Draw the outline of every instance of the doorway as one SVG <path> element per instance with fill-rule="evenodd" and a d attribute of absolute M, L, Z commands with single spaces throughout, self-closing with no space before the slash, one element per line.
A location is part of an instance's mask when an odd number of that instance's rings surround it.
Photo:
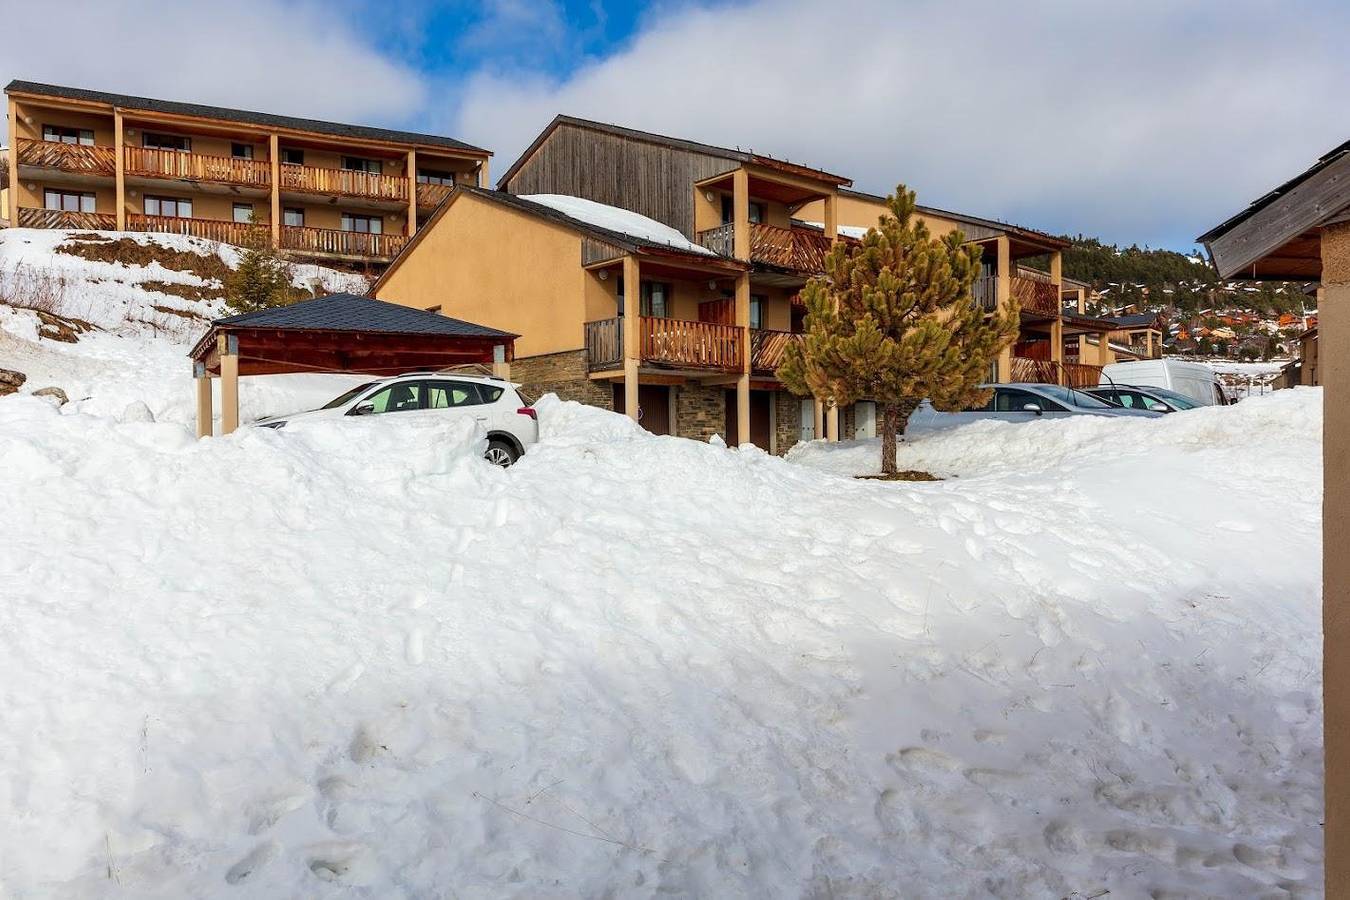
<path fill-rule="evenodd" d="M 653 434 L 664 435 L 671 435 L 670 402 L 669 387 L 662 385 L 640 385 L 638 389 L 639 424 Z M 613 384 L 613 394 L 614 412 L 626 413 L 624 384 L 621 380 Z"/>
<path fill-rule="evenodd" d="M 767 452 L 771 450 L 772 424 L 772 415 L 771 410 L 774 392 L 768 391 L 750 390 L 750 442 Z M 725 394 L 726 402 L 725 424 L 726 432 L 726 441 L 729 446 L 735 446 L 738 424 L 736 394 L 736 390 L 726 390 Z"/>

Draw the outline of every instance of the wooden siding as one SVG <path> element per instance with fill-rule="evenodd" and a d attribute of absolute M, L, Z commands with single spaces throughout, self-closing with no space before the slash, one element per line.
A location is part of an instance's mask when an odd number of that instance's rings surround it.
<path fill-rule="evenodd" d="M 609 243 L 590 237 L 582 237 L 582 265 L 589 265 L 619 258 L 626 255 L 626 251 Z"/>
<path fill-rule="evenodd" d="M 680 230 L 687 238 L 695 239 L 693 183 L 733 170 L 741 164 L 735 159 L 696 152 L 613 135 L 566 123 L 560 124 L 504 186 L 507 192 L 519 195 L 546 193 L 565 194 L 635 211 Z"/>

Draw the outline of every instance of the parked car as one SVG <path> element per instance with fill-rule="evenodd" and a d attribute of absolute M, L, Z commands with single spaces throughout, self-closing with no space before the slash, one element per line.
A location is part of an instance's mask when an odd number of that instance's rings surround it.
<path fill-rule="evenodd" d="M 1164 388 L 1127 385 L 1116 385 L 1109 387 L 1087 388 L 1086 392 L 1115 405 L 1130 409 L 1145 409 L 1165 413 L 1197 408 L 1201 405 L 1187 396 Z"/>
<path fill-rule="evenodd" d="M 1154 359 L 1111 364 L 1104 367 L 1099 380 L 1099 387 L 1109 387 L 1117 384 L 1165 388 L 1181 394 L 1200 405 L 1226 405 L 1228 401 L 1218 376 L 1209 365 L 1172 359 Z"/>
<path fill-rule="evenodd" d="M 518 392 L 520 386 L 494 377 L 428 372 L 415 372 L 369 382 L 350 389 L 318 409 L 260 419 L 253 424 L 260 427 L 281 428 L 293 421 L 389 414 L 402 412 L 436 410 L 451 415 L 471 415 L 481 424 L 489 440 L 484 456 L 490 462 L 503 467 L 510 466 L 539 438 L 536 411 Z"/>
<path fill-rule="evenodd" d="M 942 412 L 935 409 L 929 401 L 923 401 L 910 418 L 906 434 L 916 434 L 948 428 L 976 421 L 991 420 L 1026 422 L 1044 418 L 1056 419 L 1076 415 L 1089 415 L 1111 417 L 1135 417 L 1158 418 L 1163 413 L 1115 406 L 1080 390 L 1051 384 L 1019 384 L 982 385 L 993 390 L 992 398 L 982 407 L 956 412 Z"/>

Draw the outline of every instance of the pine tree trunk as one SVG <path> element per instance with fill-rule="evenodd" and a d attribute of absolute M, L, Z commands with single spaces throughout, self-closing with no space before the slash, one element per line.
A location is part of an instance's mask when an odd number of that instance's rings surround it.
<path fill-rule="evenodd" d="M 895 474 L 897 470 L 896 463 L 896 456 L 897 434 L 900 416 L 899 407 L 893 403 L 882 404 L 882 450 L 881 471 L 883 475 Z"/>

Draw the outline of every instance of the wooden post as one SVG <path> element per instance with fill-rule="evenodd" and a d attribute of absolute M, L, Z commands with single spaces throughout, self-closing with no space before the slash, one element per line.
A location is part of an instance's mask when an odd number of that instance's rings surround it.
<path fill-rule="evenodd" d="M 237 429 L 239 422 L 238 371 L 238 338 L 232 335 L 218 335 L 218 347 L 221 363 L 221 435 L 227 435 Z"/>
<path fill-rule="evenodd" d="M 1060 385 L 1068 384 L 1063 362 L 1063 306 L 1061 297 L 1062 287 L 1062 255 L 1059 250 L 1050 254 L 1050 276 L 1056 299 L 1055 315 L 1050 328 L 1051 353 L 1050 357 L 1055 369 L 1057 381 Z"/>
<path fill-rule="evenodd" d="M 115 186 L 115 206 L 116 230 L 121 231 L 126 231 L 125 184 L 125 148 L 123 115 L 120 109 L 114 109 Z"/>
<path fill-rule="evenodd" d="M 817 398 L 813 398 L 813 412 L 814 416 L 813 425 L 813 433 L 814 439 L 823 439 L 826 437 L 825 430 L 825 415 L 823 402 Z"/>
<path fill-rule="evenodd" d="M 1011 300 L 1011 247 L 1009 238 L 1005 235 L 996 238 L 997 265 L 996 280 L 996 298 L 997 308 L 1001 311 L 1006 311 Z M 997 382 L 1002 383 L 1010 382 L 1012 375 L 1012 349 L 1010 345 L 1000 352 L 997 363 Z"/>
<path fill-rule="evenodd" d="M 749 217 L 748 172 L 742 167 L 733 172 L 733 249 L 735 258 L 749 261 L 751 257 L 751 242 Z"/>
<path fill-rule="evenodd" d="M 16 101 L 11 97 L 8 104 L 9 146 L 9 163 L 8 182 L 9 194 L 8 213 L 11 226 L 17 226 L 19 217 L 19 166 L 18 143 L 20 138 L 19 133 L 19 120 Z"/>
<path fill-rule="evenodd" d="M 838 442 L 840 438 L 840 411 L 838 406 L 831 402 L 828 408 L 826 429 L 827 429 L 826 439 L 831 443 Z"/>
<path fill-rule="evenodd" d="M 489 160 L 484 157 L 479 166 L 477 180 L 478 186 L 482 188 L 490 188 L 489 175 Z"/>
<path fill-rule="evenodd" d="M 418 225 L 417 218 L 417 207 L 416 150 L 409 150 L 407 154 L 407 172 L 409 195 L 407 234 L 410 238 L 417 230 Z"/>
<path fill-rule="evenodd" d="M 623 287 L 624 303 L 622 326 L 622 341 L 623 345 L 625 414 L 635 421 L 639 421 L 639 368 L 641 356 L 640 335 L 641 292 L 640 287 L 640 265 L 636 256 L 630 254 L 624 258 L 623 269 L 624 283 Z"/>
<path fill-rule="evenodd" d="M 213 436 L 212 385 L 212 379 L 206 371 L 204 362 L 194 362 L 193 367 L 196 391 L 197 438 Z"/>
<path fill-rule="evenodd" d="M 737 432 L 735 437 L 736 445 L 750 443 L 750 374 L 751 370 L 750 349 L 750 275 L 747 271 L 737 277 L 735 295 L 735 311 L 736 323 L 740 328 L 742 363 L 741 373 L 736 386 Z"/>
<path fill-rule="evenodd" d="M 271 237 L 273 247 L 279 249 L 281 245 L 281 225 L 282 219 L 280 195 L 280 167 L 279 136 L 274 133 L 269 136 L 269 154 L 271 174 Z"/>
<path fill-rule="evenodd" d="M 838 196 L 837 192 L 832 192 L 825 197 L 824 204 L 824 234 L 832 243 L 836 241 L 838 236 L 837 225 L 837 204 Z"/>

